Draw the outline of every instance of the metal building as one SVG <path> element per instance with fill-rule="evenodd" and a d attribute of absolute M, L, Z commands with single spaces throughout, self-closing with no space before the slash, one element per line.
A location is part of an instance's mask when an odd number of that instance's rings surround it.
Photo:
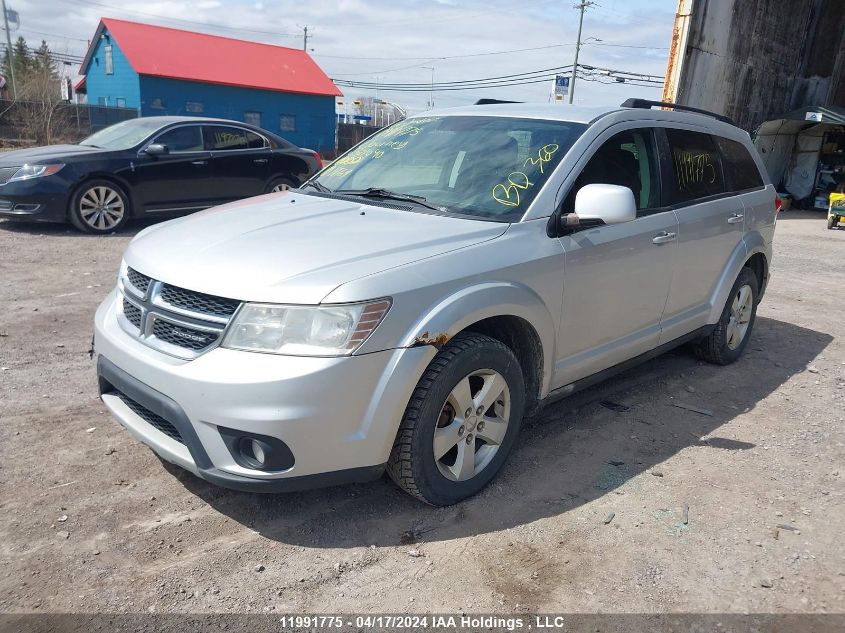
<path fill-rule="evenodd" d="M 281 136 L 298 145 L 321 151 L 333 151 L 335 144 L 335 98 L 342 93 L 306 52 L 301 50 L 103 17 L 81 65 L 80 73 L 85 77 L 79 88 L 88 94 L 88 104 L 113 107 L 136 108 L 141 116 L 168 115 L 187 115 L 229 118 L 256 125 Z"/>

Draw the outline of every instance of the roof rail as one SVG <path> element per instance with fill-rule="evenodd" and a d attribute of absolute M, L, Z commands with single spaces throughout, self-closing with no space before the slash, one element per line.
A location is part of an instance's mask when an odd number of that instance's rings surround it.
<path fill-rule="evenodd" d="M 477 100 L 474 105 L 483 105 L 504 104 L 521 103 L 523 102 L 514 101 L 502 100 L 490 98 L 482 98 Z"/>
<path fill-rule="evenodd" d="M 677 111 L 691 112 L 712 117 L 720 121 L 736 126 L 736 123 L 729 117 L 705 110 L 693 107 L 667 102 L 654 101 L 634 98 L 629 98 L 620 105 L 620 107 L 647 109 L 657 106 L 657 107 L 670 108 Z"/>

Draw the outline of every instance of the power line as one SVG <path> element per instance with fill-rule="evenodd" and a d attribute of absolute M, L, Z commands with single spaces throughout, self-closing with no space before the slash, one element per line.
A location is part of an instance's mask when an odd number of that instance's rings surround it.
<path fill-rule="evenodd" d="M 457 84 L 464 84 L 518 78 L 530 75 L 536 75 L 544 73 L 548 74 L 570 69 L 572 65 L 567 65 L 512 74 L 472 79 L 438 82 L 435 87 Z M 414 87 L 430 87 L 430 82 L 410 83 L 389 83 L 343 80 L 337 80 L 338 82 L 352 84 L 356 86 L 391 86 Z"/>
<path fill-rule="evenodd" d="M 331 55 L 317 54 L 316 57 L 320 57 L 342 59 L 380 61 L 408 61 L 419 60 L 434 61 L 494 55 L 541 50 L 570 46 L 574 44 L 564 44 L 561 43 L 535 47 L 465 54 L 445 56 L 409 57 L 394 56 L 392 57 L 359 57 L 340 55 Z"/>

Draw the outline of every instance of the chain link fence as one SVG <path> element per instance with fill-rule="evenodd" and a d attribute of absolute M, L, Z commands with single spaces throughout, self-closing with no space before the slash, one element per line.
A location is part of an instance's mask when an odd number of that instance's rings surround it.
<path fill-rule="evenodd" d="M 118 122 L 138 117 L 137 109 L 66 103 L 47 103 L 28 101 L 16 101 L 0 100 L 0 145 L 8 147 L 24 147 L 34 145 L 65 143 L 74 143 L 103 128 Z"/>

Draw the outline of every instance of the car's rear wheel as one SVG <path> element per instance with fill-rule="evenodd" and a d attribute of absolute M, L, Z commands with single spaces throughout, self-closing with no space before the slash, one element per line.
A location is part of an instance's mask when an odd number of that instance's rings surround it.
<path fill-rule="evenodd" d="M 270 181 L 266 188 L 266 193 L 274 193 L 288 190 L 297 186 L 291 179 L 282 177 L 280 178 L 276 178 Z"/>
<path fill-rule="evenodd" d="M 731 290 L 719 322 L 710 334 L 696 344 L 695 349 L 698 356 L 704 360 L 715 364 L 726 365 L 734 362 L 740 357 L 750 338 L 755 320 L 759 293 L 758 279 L 754 271 L 747 267 L 742 269 Z"/>
<path fill-rule="evenodd" d="M 69 210 L 69 219 L 76 228 L 84 232 L 99 234 L 105 234 L 113 232 L 120 228 L 129 220 L 130 214 L 129 198 L 126 193 L 119 185 L 107 180 L 92 180 L 83 184 L 72 197 Z"/>
<path fill-rule="evenodd" d="M 453 504 L 478 492 L 497 474 L 510 453 L 518 433 L 524 406 L 524 382 L 519 363 L 511 350 L 498 340 L 476 333 L 465 333 L 457 336 L 443 347 L 431 363 L 417 385 L 400 426 L 388 464 L 388 473 L 401 488 L 426 503 L 440 506 Z"/>

